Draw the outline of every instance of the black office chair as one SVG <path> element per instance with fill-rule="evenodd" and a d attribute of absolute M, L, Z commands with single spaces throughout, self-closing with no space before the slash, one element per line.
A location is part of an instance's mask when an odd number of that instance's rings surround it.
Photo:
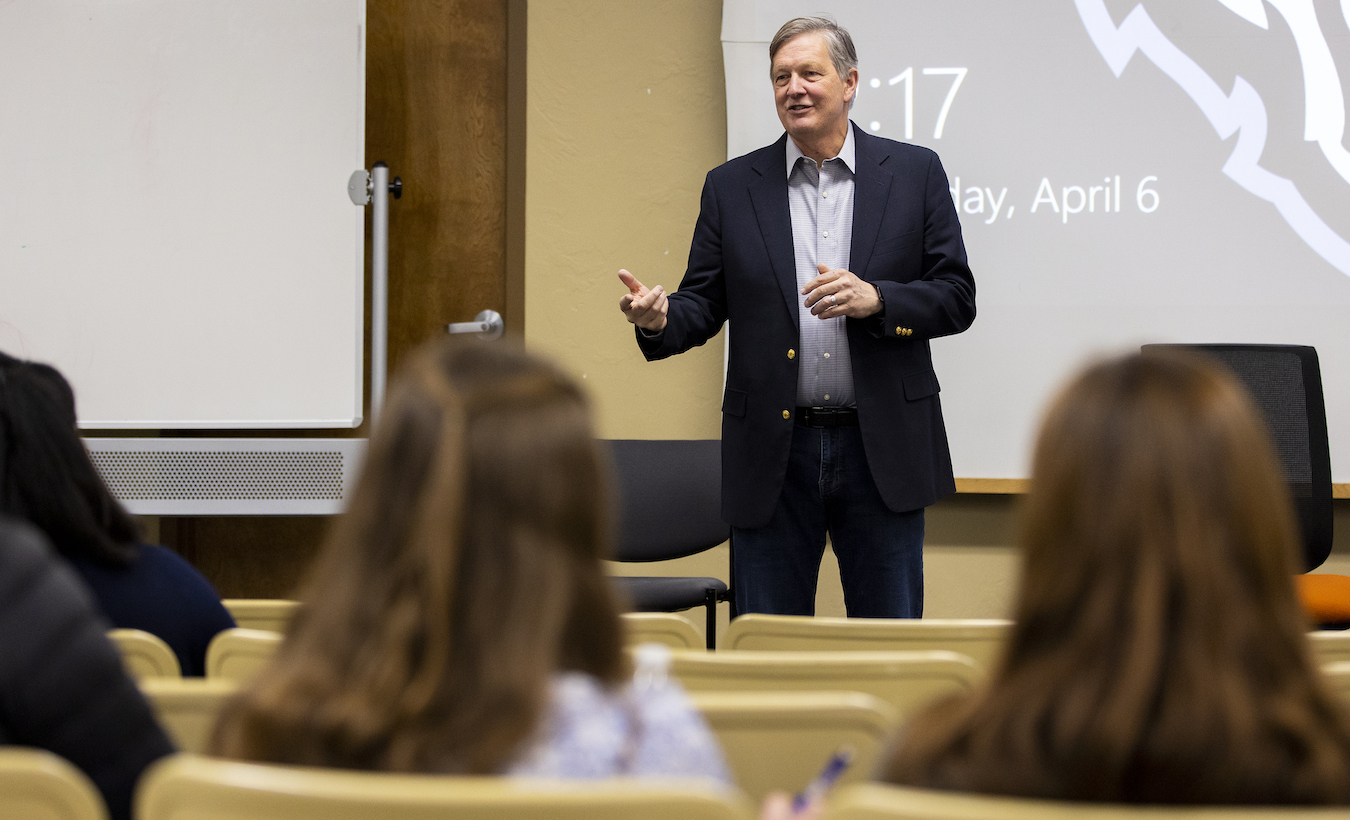
<path fill-rule="evenodd" d="M 662 561 L 694 555 L 728 541 L 731 529 L 721 518 L 721 483 L 720 440 L 612 440 L 608 442 L 615 466 L 620 516 L 614 560 L 625 562 Z M 729 600 L 729 585 L 716 578 L 686 577 L 614 577 L 636 611 L 671 612 L 706 606 L 706 638 L 708 650 L 715 648 L 717 602 Z"/>
<path fill-rule="evenodd" d="M 1325 561 L 1332 547 L 1334 512 L 1327 422 L 1318 357 L 1315 349 L 1309 346 L 1250 344 L 1199 344 L 1195 345 L 1145 345 L 1142 349 L 1145 355 L 1152 349 L 1179 348 L 1200 351 L 1225 364 L 1247 388 L 1269 424 L 1274 445 L 1285 472 L 1296 511 L 1304 548 L 1304 572 L 1314 569 Z"/>

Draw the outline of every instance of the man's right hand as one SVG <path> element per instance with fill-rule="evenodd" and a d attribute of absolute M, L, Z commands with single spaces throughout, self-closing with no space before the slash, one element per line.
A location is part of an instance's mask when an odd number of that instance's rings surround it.
<path fill-rule="evenodd" d="M 649 290 L 629 272 L 621 269 L 618 274 L 620 281 L 631 291 L 620 298 L 620 307 L 628 321 L 647 331 L 655 333 L 665 329 L 668 306 L 667 295 L 661 285 Z"/>

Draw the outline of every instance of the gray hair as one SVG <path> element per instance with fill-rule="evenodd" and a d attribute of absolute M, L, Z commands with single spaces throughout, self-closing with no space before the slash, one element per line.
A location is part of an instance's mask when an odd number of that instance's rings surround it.
<path fill-rule="evenodd" d="M 790 40 L 803 34 L 818 33 L 824 38 L 830 58 L 837 73 L 841 79 L 846 78 L 849 70 L 856 69 L 858 61 L 855 48 L 850 34 L 833 20 L 825 17 L 798 17 L 786 22 L 774 36 L 769 45 L 769 53 L 771 64 L 781 47 Z"/>

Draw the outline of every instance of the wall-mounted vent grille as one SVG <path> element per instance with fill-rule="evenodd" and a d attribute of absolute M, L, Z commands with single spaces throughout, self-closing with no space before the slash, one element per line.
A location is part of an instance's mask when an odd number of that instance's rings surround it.
<path fill-rule="evenodd" d="M 96 452 L 91 454 L 95 465 L 116 496 L 125 500 L 159 499 L 170 500 L 340 500 L 344 497 L 343 454 L 338 452 Z"/>
<path fill-rule="evenodd" d="M 327 515 L 340 512 L 352 486 L 365 450 L 365 439 L 215 439 L 127 437 L 129 438 L 86 438 L 92 460 L 114 494 L 131 512 L 141 515 Z"/>

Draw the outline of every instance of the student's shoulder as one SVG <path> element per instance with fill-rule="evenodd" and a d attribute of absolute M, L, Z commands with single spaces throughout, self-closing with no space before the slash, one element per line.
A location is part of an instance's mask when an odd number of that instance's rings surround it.
<path fill-rule="evenodd" d="M 54 564 L 56 560 L 44 536 L 32 526 L 16 519 L 0 516 L 0 568 L 6 570 L 6 575 L 13 571 L 31 570 Z"/>
<path fill-rule="evenodd" d="M 53 549 L 43 533 L 28 523 L 0 516 L 0 607 L 11 608 L 37 607 L 44 615 L 54 615 L 59 611 L 94 612 L 94 607 L 90 594 L 73 570 Z"/>
<path fill-rule="evenodd" d="M 144 570 L 160 574 L 177 576 L 187 580 L 206 582 L 205 576 L 188 560 L 170 548 L 156 544 L 140 544 L 137 564 Z"/>
<path fill-rule="evenodd" d="M 154 544 L 142 544 L 136 567 L 142 582 L 162 586 L 167 583 L 177 590 L 177 599 L 180 603 L 193 602 L 205 613 L 209 614 L 211 622 L 216 630 L 233 627 L 234 622 L 221 602 L 219 593 L 209 579 L 188 560 L 169 548 Z"/>

